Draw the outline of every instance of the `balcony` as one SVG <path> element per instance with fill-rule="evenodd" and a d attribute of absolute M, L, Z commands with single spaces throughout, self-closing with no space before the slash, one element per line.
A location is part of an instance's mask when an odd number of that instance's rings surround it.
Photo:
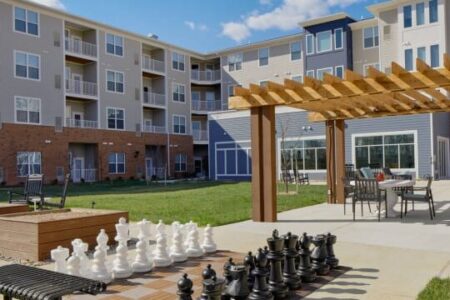
<path fill-rule="evenodd" d="M 98 127 L 98 123 L 97 121 L 87 120 L 83 120 L 67 118 L 66 121 L 66 127 L 79 128 L 97 129 Z"/>
<path fill-rule="evenodd" d="M 220 111 L 222 108 L 222 101 L 220 100 L 206 100 L 208 101 L 200 100 L 192 100 L 192 111 L 197 112 L 201 112 L 205 113 L 215 111 Z"/>
<path fill-rule="evenodd" d="M 77 80 L 70 79 L 66 79 L 66 94 L 70 95 L 71 96 L 87 98 L 97 98 L 97 85 L 96 83 Z"/>
<path fill-rule="evenodd" d="M 65 41 L 65 49 L 67 53 L 73 54 L 84 57 L 96 59 L 97 55 L 97 45 L 93 44 L 76 39 L 70 38 L 66 38 Z"/>
<path fill-rule="evenodd" d="M 166 128 L 163 126 L 152 126 L 144 125 L 143 128 L 143 132 L 150 133 L 166 133 Z"/>
<path fill-rule="evenodd" d="M 192 132 L 192 134 L 194 142 L 207 142 L 208 140 L 208 132 L 207 130 L 203 130 L 193 129 Z"/>
<path fill-rule="evenodd" d="M 165 107 L 166 99 L 166 98 L 165 94 L 162 94 L 150 92 L 144 92 L 143 97 L 143 103 L 147 105 L 152 106 Z"/>
<path fill-rule="evenodd" d="M 220 82 L 221 78 L 221 71 L 219 70 L 208 70 L 204 71 L 196 70 L 191 70 L 191 81 L 194 81 L 199 83 L 208 84 L 214 84 Z"/>
<path fill-rule="evenodd" d="M 142 68 L 144 72 L 156 73 L 160 73 L 161 74 L 165 73 L 165 66 L 163 61 L 158 60 L 154 59 L 147 55 L 143 55 L 142 58 Z"/>
<path fill-rule="evenodd" d="M 77 183 L 82 182 L 96 182 L 96 177 L 97 169 L 72 169 L 71 173 L 73 182 Z"/>

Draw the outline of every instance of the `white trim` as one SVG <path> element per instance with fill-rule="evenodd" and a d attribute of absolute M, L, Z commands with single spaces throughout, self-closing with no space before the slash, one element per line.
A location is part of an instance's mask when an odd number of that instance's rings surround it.
<path fill-rule="evenodd" d="M 214 142 L 214 154 L 215 160 L 214 158 L 215 166 L 215 180 L 218 180 L 218 176 L 223 177 L 252 177 L 251 170 L 251 163 L 250 165 L 251 158 L 251 140 L 241 140 L 239 141 L 230 141 Z M 238 150 L 245 150 L 247 157 L 246 169 L 247 173 L 245 174 L 238 174 Z M 227 174 L 226 169 L 227 171 L 227 158 L 226 151 L 235 151 L 235 174 Z M 225 174 L 218 174 L 217 164 L 218 160 L 217 158 L 217 154 L 219 151 L 224 152 L 224 168 Z M 217 146 L 222 144 L 233 144 L 233 147 L 228 148 L 224 148 L 218 149 Z M 238 147 L 239 145 L 244 143 L 249 143 L 250 145 L 246 147 Z"/>
<path fill-rule="evenodd" d="M 171 98 L 172 102 L 180 104 L 187 104 L 187 96 L 186 85 L 181 83 L 173 82 L 172 81 Z M 174 97 L 173 97 L 175 89 L 175 85 L 182 86 L 184 90 L 184 101 L 174 100 Z"/>
<path fill-rule="evenodd" d="M 316 53 L 319 54 L 325 53 L 328 52 L 333 51 L 333 34 L 332 30 L 328 30 L 324 31 L 318 32 L 317 31 L 315 40 L 316 48 Z M 326 34 L 324 33 L 329 33 L 330 35 L 330 48 L 325 50 L 319 51 L 319 46 L 318 48 L 319 42 L 318 44 L 319 38 L 318 40 L 318 35 L 322 34 Z"/>
<path fill-rule="evenodd" d="M 267 83 L 271 80 L 269 79 L 262 79 L 264 80 L 259 80 L 258 84 L 259 84 L 260 87 L 264 87 L 260 84 L 264 82 Z"/>
<path fill-rule="evenodd" d="M 105 92 L 116 94 L 125 94 L 126 86 L 125 81 L 126 83 L 125 77 L 125 73 L 123 72 L 110 69 L 105 69 Z M 116 78 L 116 74 L 118 73 L 122 74 L 123 82 L 122 81 L 123 87 L 123 91 L 121 92 L 116 91 L 116 82 L 117 84 Z M 113 91 L 108 90 L 108 72 L 114 72 L 114 88 L 115 90 Z"/>
<path fill-rule="evenodd" d="M 307 70 L 305 74 L 306 74 L 306 76 L 313 78 L 315 78 L 315 70 Z M 308 75 L 308 73 L 310 73 L 311 71 L 312 75 L 313 76 Z"/>
<path fill-rule="evenodd" d="M 335 66 L 334 69 L 334 76 L 338 77 L 342 79 L 344 79 L 345 75 L 345 70 L 344 65 L 338 65 L 340 66 Z M 339 77 L 337 73 L 337 69 L 340 68 L 342 69 L 342 77 Z"/>
<path fill-rule="evenodd" d="M 326 72 L 324 73 L 329 73 L 330 75 L 334 75 L 334 71 L 333 67 L 328 67 L 324 68 L 318 69 L 316 71 L 316 75 L 317 79 L 322 80 L 323 80 L 323 78 L 319 78 L 319 73 L 320 71 L 329 70 L 327 71 L 331 70 L 331 72 Z"/>
<path fill-rule="evenodd" d="M 14 97 L 14 123 L 18 124 L 37 125 L 42 125 L 42 108 L 41 99 L 39 98 L 32 97 L 28 97 L 16 95 Z M 29 100 L 37 100 L 39 104 L 39 123 L 37 123 L 29 122 L 28 117 L 29 110 L 27 108 L 27 118 L 28 122 L 21 122 L 17 120 L 17 102 L 18 98 L 26 99 L 28 103 Z"/>
<path fill-rule="evenodd" d="M 375 68 L 378 70 L 380 70 L 381 66 L 380 68 L 380 63 L 366 63 L 368 64 L 364 64 L 363 67 L 363 74 L 364 76 L 368 76 L 366 69 L 368 69 L 369 66 L 370 68 L 370 66 Z M 376 68 L 376 64 L 377 66 L 378 64 L 378 68 Z"/>
<path fill-rule="evenodd" d="M 13 61 L 14 59 L 13 72 L 14 78 L 26 80 L 28 80 L 40 82 L 42 77 L 41 62 L 41 56 L 38 54 L 33 53 L 31 52 L 27 52 L 19 50 L 15 50 L 14 48 L 13 53 Z M 18 53 L 27 55 L 26 56 L 26 61 L 27 77 L 23 77 L 19 76 L 16 75 L 16 54 Z M 39 79 L 29 78 L 28 66 L 29 68 L 28 61 L 28 55 L 38 56 L 38 65 Z"/>
<path fill-rule="evenodd" d="M 172 128 L 171 132 L 174 134 L 179 135 L 188 135 L 187 124 L 187 119 L 186 115 L 172 114 Z M 175 125 L 174 118 L 176 117 L 185 119 L 184 120 L 184 124 L 185 132 L 183 133 L 176 133 L 174 129 L 175 129 Z"/>
<path fill-rule="evenodd" d="M 106 124 L 105 128 L 109 130 L 126 131 L 126 114 L 125 108 L 115 107 L 108 106 L 104 109 L 106 109 Z M 108 109 L 121 110 L 123 110 L 123 119 L 124 127 L 123 129 L 117 128 L 109 128 L 108 115 Z M 117 122 L 117 119 L 116 120 Z"/>
<path fill-rule="evenodd" d="M 124 57 L 125 55 L 125 38 L 124 36 L 108 32 L 105 31 L 104 35 L 105 37 L 105 54 L 108 55 L 118 57 Z M 107 50 L 107 44 L 108 46 L 107 38 L 108 34 L 112 35 L 114 40 L 114 53 L 109 53 Z M 115 53 L 115 46 L 116 48 L 115 39 L 117 37 L 123 38 L 122 39 L 122 55 L 119 55 Z"/>
<path fill-rule="evenodd" d="M 364 27 L 362 30 L 362 40 L 363 50 L 378 48 L 380 47 L 380 29 L 378 25 L 376 25 L 374 26 Z M 369 47 L 366 47 L 365 44 L 365 34 L 364 34 L 366 29 L 371 29 L 373 37 L 372 35 L 373 46 Z M 378 30 L 378 45 L 375 45 L 375 28 L 379 29 Z"/>
<path fill-rule="evenodd" d="M 342 50 L 344 47 L 344 31 L 342 27 L 338 28 L 335 28 L 334 31 L 334 50 Z M 336 45 L 336 31 L 337 31 L 340 30 L 341 34 L 341 45 L 342 43 L 341 47 L 338 48 Z"/>
<path fill-rule="evenodd" d="M 107 156 L 108 172 L 108 174 L 115 174 L 113 175 L 122 174 L 126 174 L 126 153 L 124 152 L 109 152 Z M 112 154 L 114 154 L 116 158 L 115 160 L 116 172 L 112 173 L 109 170 L 109 156 Z M 117 158 L 118 154 L 123 154 L 124 158 L 124 163 L 123 161 L 124 167 L 124 171 L 122 172 L 117 172 L 118 167 L 117 169 L 118 162 Z"/>
<path fill-rule="evenodd" d="M 450 177 L 450 152 L 449 154 L 450 148 L 450 140 L 448 137 L 438 136 L 437 135 L 436 144 L 437 142 L 438 152 L 439 150 L 439 142 L 444 141 L 447 147 L 447 152 L 445 153 L 446 157 L 447 167 L 447 172 L 446 176 L 442 177 L 441 176 L 441 174 L 439 174 L 439 178 L 448 178 Z M 440 165 L 441 162 L 439 160 L 439 154 L 437 151 L 436 155 L 436 159 Z"/>
<path fill-rule="evenodd" d="M 40 38 L 40 14 L 39 12 L 32 9 L 30 9 L 15 5 L 13 5 L 12 8 L 12 26 L 13 32 L 23 34 L 29 36 L 31 36 L 36 38 Z M 25 24 L 26 32 L 18 31 L 16 30 L 15 26 L 15 22 L 16 18 L 15 11 L 16 8 L 24 9 L 25 11 L 25 19 L 26 17 Z M 37 35 L 32 34 L 28 33 L 28 29 L 27 31 L 28 25 L 28 11 L 31 11 L 37 14 L 37 24 L 38 30 Z"/>
<path fill-rule="evenodd" d="M 301 79 L 301 80 L 297 82 L 303 83 L 304 78 L 303 74 L 294 74 L 292 75 L 291 76 L 291 80 L 298 81 L 293 78 L 296 77 L 300 77 Z"/>
<path fill-rule="evenodd" d="M 306 40 L 305 45 L 306 55 L 311 55 L 315 54 L 316 49 L 315 48 L 315 38 L 314 34 L 307 34 L 305 37 L 305 42 Z M 311 37 L 312 37 L 312 52 L 309 52 L 308 49 L 308 38 Z"/>
<path fill-rule="evenodd" d="M 259 48 L 258 51 L 258 66 L 261 67 L 265 67 L 269 66 L 270 62 L 270 47 L 262 47 L 264 48 Z M 260 54 L 261 50 L 264 50 L 262 49 L 267 49 L 267 64 L 265 65 L 261 65 L 261 59 Z"/>
<path fill-rule="evenodd" d="M 291 62 L 295 62 L 301 60 L 303 57 L 302 40 L 297 40 L 299 41 L 293 41 L 289 43 L 289 61 Z M 292 44 L 294 44 L 295 43 L 299 43 L 300 45 L 300 58 L 296 59 L 292 59 Z"/>

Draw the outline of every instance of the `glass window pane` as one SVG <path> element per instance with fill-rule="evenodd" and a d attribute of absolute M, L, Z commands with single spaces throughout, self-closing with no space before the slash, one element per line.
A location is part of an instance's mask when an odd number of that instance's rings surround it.
<path fill-rule="evenodd" d="M 16 76 L 21 77 L 27 77 L 27 70 L 26 66 L 18 65 L 16 65 Z"/>
<path fill-rule="evenodd" d="M 120 109 L 119 109 L 117 110 L 116 111 L 116 118 L 120 119 L 124 119 L 124 110 Z"/>
<path fill-rule="evenodd" d="M 263 49 L 259 49 L 259 56 L 260 58 L 264 58 L 269 56 L 269 49 L 267 48 L 261 48 Z"/>
<path fill-rule="evenodd" d="M 292 167 L 291 150 L 282 150 L 281 153 L 281 170 L 285 171 L 286 170 L 292 170 L 293 166 Z"/>
<path fill-rule="evenodd" d="M 120 163 L 124 163 L 125 161 L 125 154 L 123 153 L 117 153 L 117 162 Z"/>
<path fill-rule="evenodd" d="M 125 173 L 125 164 L 118 164 L 117 167 L 117 173 Z"/>
<path fill-rule="evenodd" d="M 303 151 L 304 150 L 297 149 L 295 151 L 294 149 L 293 156 L 294 162 L 297 170 L 303 170 L 304 168 Z"/>
<path fill-rule="evenodd" d="M 337 49 L 341 49 L 343 46 L 343 33 L 342 29 L 336 29 L 335 32 L 335 48 Z"/>
<path fill-rule="evenodd" d="M 123 55 L 123 47 L 119 46 L 115 46 L 115 54 L 121 56 Z"/>
<path fill-rule="evenodd" d="M 315 154 L 316 150 L 314 149 L 306 149 L 305 152 L 305 170 L 315 170 L 316 168 L 316 158 Z"/>
<path fill-rule="evenodd" d="M 425 22 L 425 5 L 422 1 L 422 3 L 417 3 L 416 6 L 416 25 L 423 25 Z"/>
<path fill-rule="evenodd" d="M 344 72 L 343 67 L 340 66 L 335 68 L 336 72 L 335 76 L 340 77 L 338 78 L 343 78 L 344 74 Z"/>
<path fill-rule="evenodd" d="M 39 124 L 40 122 L 40 113 L 38 112 L 29 112 L 29 122 L 32 123 Z"/>
<path fill-rule="evenodd" d="M 28 122 L 28 115 L 27 111 L 21 110 L 17 110 L 16 113 L 16 118 L 17 122 Z"/>
<path fill-rule="evenodd" d="M 437 22 L 438 20 L 438 1 L 436 0 L 433 0 L 429 1 L 429 22 L 432 23 Z"/>
<path fill-rule="evenodd" d="M 17 20 L 16 18 L 15 23 L 15 30 L 18 31 L 22 32 L 26 32 L 26 22 L 21 20 Z"/>
<path fill-rule="evenodd" d="M 369 48 L 374 46 L 373 41 L 373 27 L 369 27 L 371 28 L 364 28 L 363 32 L 364 38 L 364 48 Z"/>
<path fill-rule="evenodd" d="M 410 5 L 408 5 L 403 7 L 404 26 L 404 28 L 407 28 L 412 27 L 412 6 Z"/>
<path fill-rule="evenodd" d="M 116 92 L 118 92 L 123 93 L 124 89 L 124 85 L 121 83 L 116 83 Z"/>
<path fill-rule="evenodd" d="M 38 22 L 38 14 L 36 12 L 30 11 L 28 9 L 27 14 L 27 19 L 28 23 L 32 23 L 37 24 Z"/>
<path fill-rule="evenodd" d="M 317 149 L 317 169 L 320 170 L 326 170 L 326 150 L 324 149 Z"/>
<path fill-rule="evenodd" d="M 409 71 L 412 71 L 413 69 L 413 50 L 411 49 L 406 49 L 405 52 L 405 69 Z"/>
<path fill-rule="evenodd" d="M 247 166 L 248 157 L 247 155 L 247 151 L 243 149 L 239 149 L 237 153 L 238 155 L 238 171 L 237 173 L 242 175 L 248 173 Z"/>
<path fill-rule="evenodd" d="M 38 35 L 38 28 L 37 24 L 32 23 L 28 23 L 28 32 L 29 34 Z"/>
<path fill-rule="evenodd" d="M 40 69 L 36 68 L 29 67 L 28 70 L 28 77 L 32 79 L 39 79 L 39 70 Z"/>
<path fill-rule="evenodd" d="M 431 66 L 432 67 L 434 68 L 439 67 L 440 63 L 439 45 L 432 45 L 430 48 Z"/>
<path fill-rule="evenodd" d="M 414 168 L 415 166 L 415 161 L 414 156 L 415 158 L 415 152 L 414 145 L 400 145 L 400 167 L 403 168 Z"/>
<path fill-rule="evenodd" d="M 394 169 L 399 168 L 398 155 L 398 146 L 396 145 L 392 145 L 394 146 L 385 146 L 385 167 L 393 168 Z"/>
<path fill-rule="evenodd" d="M 19 20 L 25 21 L 26 19 L 26 10 L 22 8 L 16 7 L 15 10 L 15 18 Z"/>
<path fill-rule="evenodd" d="M 107 53 L 114 54 L 114 46 L 113 44 L 109 44 L 108 42 L 107 47 Z"/>
<path fill-rule="evenodd" d="M 374 45 L 377 46 L 379 45 L 379 35 L 378 26 L 375 26 L 374 29 Z"/>
<path fill-rule="evenodd" d="M 314 36 L 312 35 L 307 35 L 306 40 L 307 44 L 306 46 L 307 50 L 307 54 L 313 54 L 314 52 Z"/>
<path fill-rule="evenodd" d="M 372 146 L 369 148 L 370 154 L 370 164 L 378 164 L 381 166 L 383 166 L 383 147 L 381 146 Z"/>
<path fill-rule="evenodd" d="M 124 129 L 124 120 L 122 120 L 118 119 L 116 122 L 117 126 L 117 129 Z"/>
<path fill-rule="evenodd" d="M 28 65 L 27 64 L 27 55 L 25 53 L 17 52 L 16 55 L 16 64 L 24 66 Z"/>
<path fill-rule="evenodd" d="M 107 87 L 108 91 L 115 91 L 115 86 L 114 82 L 110 81 L 107 82 Z"/>
<path fill-rule="evenodd" d="M 114 35 L 110 34 L 107 34 L 106 37 L 107 43 L 110 44 L 114 44 Z"/>
<path fill-rule="evenodd" d="M 355 148 L 355 152 L 356 168 L 358 168 L 367 167 L 369 165 L 368 154 L 368 147 L 357 147 Z"/>
<path fill-rule="evenodd" d="M 426 62 L 426 48 L 424 47 L 419 47 L 417 50 L 417 57 L 422 60 Z"/>
<path fill-rule="evenodd" d="M 226 159 L 227 163 L 226 168 L 226 173 L 229 174 L 236 174 L 236 160 L 235 153 L 236 155 L 236 150 L 227 150 L 226 153 Z"/>
<path fill-rule="evenodd" d="M 114 41 L 116 46 L 118 46 L 122 47 L 123 45 L 123 38 L 119 36 L 115 36 L 115 40 Z"/>
<path fill-rule="evenodd" d="M 331 32 L 321 32 L 317 34 L 316 39 L 317 37 L 317 42 L 318 52 L 321 52 L 331 50 Z"/>

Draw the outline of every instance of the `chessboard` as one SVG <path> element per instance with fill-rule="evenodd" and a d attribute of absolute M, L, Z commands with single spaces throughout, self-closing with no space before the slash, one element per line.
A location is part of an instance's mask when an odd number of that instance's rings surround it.
<path fill-rule="evenodd" d="M 183 263 L 178 263 L 166 268 L 154 268 L 151 272 L 142 274 L 134 274 L 129 278 L 121 280 L 115 280 L 109 285 L 105 293 L 95 296 L 95 299 L 116 300 L 138 299 L 165 300 L 177 300 L 177 282 L 186 272 L 193 283 L 193 299 L 197 299 L 201 294 L 202 290 L 202 272 L 209 263 L 221 278 L 222 276 L 224 263 L 231 257 L 236 262 L 242 262 L 246 254 L 224 251 L 218 251 L 217 253 L 208 255 L 198 258 L 191 258 L 187 261 Z M 318 276 L 315 282 L 311 283 L 302 283 L 302 289 L 290 293 L 289 299 L 301 299 L 348 271 L 351 268 L 345 267 L 339 267 L 330 271 L 329 275 L 325 276 Z M 94 299 L 94 296 L 80 295 L 67 296 L 67 299 Z"/>

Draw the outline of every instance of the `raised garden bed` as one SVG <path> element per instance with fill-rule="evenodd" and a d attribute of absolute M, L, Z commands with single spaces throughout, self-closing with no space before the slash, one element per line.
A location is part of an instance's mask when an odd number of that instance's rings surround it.
<path fill-rule="evenodd" d="M 0 203 L 0 215 L 16 213 L 28 212 L 30 210 L 28 205 L 26 204 L 14 204 L 4 203 Z"/>
<path fill-rule="evenodd" d="M 17 259 L 25 259 L 35 261 L 40 261 L 50 258 L 50 251 L 59 245 L 66 247 L 71 248 L 71 241 L 76 238 L 80 238 L 89 244 L 91 250 L 96 246 L 96 238 L 101 228 L 104 229 L 110 238 L 110 243 L 114 243 L 115 229 L 115 225 L 120 217 L 125 217 L 128 221 L 128 212 L 122 211 L 101 210 L 93 209 L 77 209 L 66 209 L 10 214 L 0 216 L 0 255 Z"/>

